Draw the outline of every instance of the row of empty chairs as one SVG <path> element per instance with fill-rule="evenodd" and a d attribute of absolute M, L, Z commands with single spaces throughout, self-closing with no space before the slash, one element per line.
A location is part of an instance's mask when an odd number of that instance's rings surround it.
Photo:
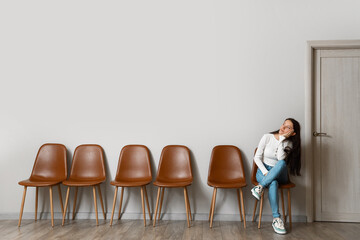
<path fill-rule="evenodd" d="M 96 187 L 98 191 L 104 219 L 106 219 L 100 185 L 106 178 L 103 149 L 98 145 L 89 144 L 78 146 L 74 151 L 69 178 L 67 179 L 66 147 L 61 144 L 44 144 L 39 150 L 29 179 L 19 182 L 20 185 L 24 186 L 24 190 L 18 225 L 20 227 L 22 217 L 27 187 L 36 187 L 35 220 L 37 220 L 38 187 L 49 187 L 51 214 L 51 223 L 54 227 L 52 187 L 57 186 L 59 193 L 61 209 L 63 214 L 62 225 L 64 225 L 67 207 L 69 200 L 70 187 L 75 187 L 75 191 L 72 215 L 72 219 L 75 219 L 76 206 L 78 187 L 92 187 L 96 218 L 96 226 L 98 223 Z M 152 184 L 158 187 L 153 227 L 160 218 L 165 188 L 182 188 L 184 193 L 184 201 L 188 228 L 192 219 L 190 203 L 187 188 L 193 181 L 191 164 L 190 151 L 186 146 L 178 145 L 170 145 L 163 148 L 160 158 L 156 179 Z M 120 219 L 124 192 L 125 187 L 140 187 L 144 225 L 146 227 L 145 205 L 146 204 L 150 220 L 152 220 L 146 187 L 152 180 L 149 148 L 143 145 L 127 145 L 121 150 L 115 179 L 109 183 L 115 188 L 110 224 L 112 226 L 118 190 L 121 186 L 121 192 L 118 219 Z M 221 145 L 213 148 L 208 173 L 208 185 L 214 188 L 209 214 L 210 228 L 212 227 L 217 193 L 218 188 L 236 189 L 240 216 L 240 220 L 246 225 L 243 193 L 242 188 L 247 185 L 240 151 L 237 147 L 229 145 Z M 63 206 L 60 184 L 67 186 L 65 206 Z M 256 178 L 256 164 L 253 165 L 252 183 L 257 185 Z M 290 190 L 288 196 L 288 210 L 291 225 L 291 213 Z M 261 219 L 263 196 L 260 202 L 259 229 Z M 253 216 L 254 220 L 257 203 L 256 200 Z M 288 189 L 296 185 L 287 185 Z M 282 204 L 284 213 L 284 202 L 282 197 Z"/>

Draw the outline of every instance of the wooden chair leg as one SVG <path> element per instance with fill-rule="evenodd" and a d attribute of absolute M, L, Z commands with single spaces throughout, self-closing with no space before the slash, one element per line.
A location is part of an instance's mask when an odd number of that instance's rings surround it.
<path fill-rule="evenodd" d="M 112 226 L 114 213 L 115 210 L 116 200 L 118 189 L 118 187 L 116 186 L 114 194 L 114 198 L 113 203 L 112 211 L 110 223 L 110 226 Z"/>
<path fill-rule="evenodd" d="M 212 209 L 210 223 L 210 228 L 212 228 L 213 223 L 214 209 L 215 211 L 216 197 L 217 189 L 215 186 L 214 190 L 213 195 L 214 193 L 214 199 L 212 205 Z"/>
<path fill-rule="evenodd" d="M 141 186 L 141 200 L 142 206 L 143 216 L 144 222 L 144 226 L 146 226 L 146 222 L 145 209 L 144 194 L 143 188 Z"/>
<path fill-rule="evenodd" d="M 161 211 L 162 209 L 163 199 L 164 195 L 165 187 L 160 188 L 162 189 L 161 196 L 160 205 L 158 215 L 158 220 L 160 220 Z"/>
<path fill-rule="evenodd" d="M 38 202 L 38 190 L 39 190 L 37 186 L 36 188 L 36 192 L 35 207 L 35 221 L 37 221 L 37 216 Z"/>
<path fill-rule="evenodd" d="M 246 228 L 246 223 L 245 212 L 244 201 L 243 196 L 243 192 L 241 188 L 240 187 L 241 201 L 242 211 L 244 222 L 244 228 Z"/>
<path fill-rule="evenodd" d="M 290 230 L 292 229 L 292 224 L 291 209 L 291 198 L 290 189 L 288 189 L 288 214 L 289 218 Z"/>
<path fill-rule="evenodd" d="M 146 202 L 149 216 L 150 220 L 152 220 L 152 216 L 150 212 L 150 210 L 148 198 L 146 187 L 147 186 L 143 186 L 144 189 Z"/>
<path fill-rule="evenodd" d="M 284 223 L 286 223 L 286 220 L 287 218 L 285 214 L 284 199 L 283 193 L 283 189 L 280 189 L 281 198 L 282 204 L 282 211 L 283 215 Z"/>
<path fill-rule="evenodd" d="M 243 221 L 242 212 L 241 210 L 240 197 L 239 189 L 235 189 L 237 190 L 237 193 L 238 205 L 240 217 L 241 223 Z"/>
<path fill-rule="evenodd" d="M 104 210 L 104 206 L 102 196 L 100 185 L 99 183 L 97 186 L 99 194 L 100 200 L 101 205 L 103 214 L 104 220 L 106 220 L 106 215 Z"/>
<path fill-rule="evenodd" d="M 259 217 L 258 227 L 260 230 L 261 225 L 261 221 L 262 215 L 263 206 L 264 192 L 263 192 L 261 196 L 260 202 Z"/>
<path fill-rule="evenodd" d="M 120 200 L 119 211 L 118 220 L 120 220 L 121 216 L 121 211 L 123 199 L 124 187 L 122 187 L 121 190 L 121 195 Z"/>
<path fill-rule="evenodd" d="M 58 186 L 58 190 L 59 194 L 60 204 L 62 212 L 63 214 L 64 208 L 62 198 L 61 187 L 60 189 L 60 184 L 56 185 Z"/>
<path fill-rule="evenodd" d="M 156 219 L 158 207 L 160 194 L 161 188 L 162 187 L 158 187 L 158 190 L 156 203 L 155 212 L 153 224 L 153 227 L 155 227 L 156 223 Z"/>
<path fill-rule="evenodd" d="M 75 218 L 76 212 L 76 207 L 77 197 L 78 191 L 78 187 L 75 187 L 74 203 L 73 208 L 72 220 L 76 219 Z"/>
<path fill-rule="evenodd" d="M 254 222 L 255 218 L 255 215 L 258 201 L 259 200 L 255 199 L 254 211 L 253 212 L 252 222 Z"/>
<path fill-rule="evenodd" d="M 190 227 L 189 216 L 188 204 L 187 200 L 187 196 L 186 187 L 184 187 L 184 197 L 186 212 L 187 222 L 188 228 Z"/>
<path fill-rule="evenodd" d="M 20 227 L 23 213 L 23 211 L 25 200 L 27 188 L 27 186 L 24 186 L 24 189 L 23 194 L 21 207 L 20 212 L 18 224 L 18 227 Z"/>
<path fill-rule="evenodd" d="M 96 224 L 98 227 L 98 215 L 97 206 L 96 191 L 95 186 L 93 186 L 93 190 L 94 204 L 96 219 Z"/>
<path fill-rule="evenodd" d="M 212 198 L 210 206 L 209 217 L 208 221 L 210 222 L 212 212 L 212 208 L 215 194 L 215 191 L 213 191 Z"/>
<path fill-rule="evenodd" d="M 53 228 L 54 226 L 54 219 L 53 204 L 53 197 L 52 186 L 49 187 L 50 199 L 51 215 L 51 224 Z"/>
<path fill-rule="evenodd" d="M 191 206 L 190 205 L 188 192 L 186 187 L 185 187 L 187 199 L 187 201 L 189 208 L 189 213 L 190 221 L 192 221 L 192 220 Z"/>
<path fill-rule="evenodd" d="M 69 185 L 68 187 L 66 197 L 64 209 L 62 222 L 62 226 L 64 226 L 64 224 L 66 212 L 67 207 L 68 203 L 70 189 Z"/>

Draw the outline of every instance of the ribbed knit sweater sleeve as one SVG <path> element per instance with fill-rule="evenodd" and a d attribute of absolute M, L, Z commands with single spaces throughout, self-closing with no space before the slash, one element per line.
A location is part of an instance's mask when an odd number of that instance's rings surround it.
<path fill-rule="evenodd" d="M 266 145 L 267 135 L 264 135 L 261 139 L 258 146 L 257 150 L 254 157 L 254 160 L 256 164 L 260 170 L 263 174 L 263 175 L 267 174 L 268 170 L 265 167 L 263 163 L 264 150 Z"/>
<path fill-rule="evenodd" d="M 277 150 L 276 156 L 278 160 L 284 160 L 287 156 L 287 152 L 286 154 L 285 149 L 288 145 L 291 149 L 291 143 L 290 145 L 288 141 L 284 141 L 286 138 L 284 136 L 280 135 L 279 138 L 279 142 L 280 142 L 278 147 Z"/>

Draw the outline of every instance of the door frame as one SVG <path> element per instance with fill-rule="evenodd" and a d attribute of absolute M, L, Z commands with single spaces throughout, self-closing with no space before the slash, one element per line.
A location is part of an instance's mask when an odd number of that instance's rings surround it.
<path fill-rule="evenodd" d="M 306 210 L 307 222 L 313 222 L 315 212 L 314 205 L 314 182 L 314 143 L 312 133 L 316 130 L 315 117 L 315 83 L 316 85 L 315 78 L 315 50 L 322 49 L 349 49 L 353 48 L 360 49 L 360 40 L 318 40 L 316 41 L 307 41 L 305 73 L 305 142 L 304 146 L 305 150 L 305 175 L 306 197 Z"/>

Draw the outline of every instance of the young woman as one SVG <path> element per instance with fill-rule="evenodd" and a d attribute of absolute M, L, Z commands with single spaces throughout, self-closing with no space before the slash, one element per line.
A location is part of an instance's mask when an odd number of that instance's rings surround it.
<path fill-rule="evenodd" d="M 254 161 L 258 167 L 256 178 L 259 184 L 251 189 L 253 196 L 259 200 L 263 192 L 263 188 L 269 188 L 269 192 L 268 194 L 273 216 L 273 220 L 272 225 L 276 233 L 281 234 L 286 234 L 286 230 L 283 222 L 280 217 L 278 199 L 278 184 L 283 184 L 288 182 L 288 167 L 292 175 L 300 175 L 301 162 L 300 160 L 301 150 L 300 127 L 299 123 L 294 119 L 288 118 L 283 123 L 279 130 L 264 135 L 261 139 L 254 157 Z"/>

